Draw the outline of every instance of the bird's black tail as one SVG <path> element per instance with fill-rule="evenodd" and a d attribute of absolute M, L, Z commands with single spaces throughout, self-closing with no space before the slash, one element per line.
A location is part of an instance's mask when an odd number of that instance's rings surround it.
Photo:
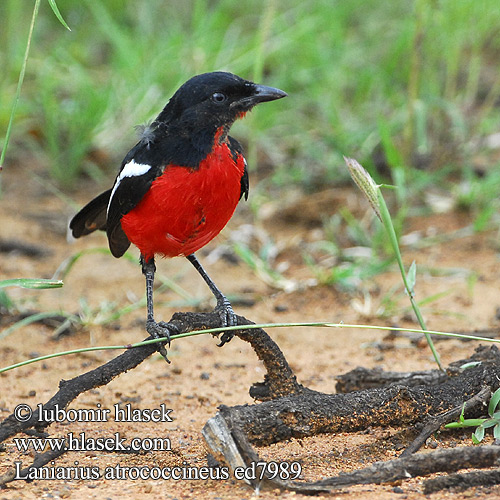
<path fill-rule="evenodd" d="M 72 231 L 72 235 L 76 238 L 89 234 L 97 230 L 106 230 L 106 213 L 112 189 L 109 189 L 98 196 L 91 201 L 76 214 L 71 221 L 69 226 Z"/>

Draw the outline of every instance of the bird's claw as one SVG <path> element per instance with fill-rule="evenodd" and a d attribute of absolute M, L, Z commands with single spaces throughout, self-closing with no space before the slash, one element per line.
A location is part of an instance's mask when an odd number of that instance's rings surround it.
<path fill-rule="evenodd" d="M 158 323 L 153 320 L 148 320 L 146 325 L 146 329 L 150 336 L 156 339 L 165 339 L 167 340 L 169 348 L 171 343 L 171 332 L 175 334 L 175 327 L 163 321 Z M 170 363 L 170 361 L 167 357 L 167 352 L 163 344 L 158 344 L 158 350 L 167 363 Z"/>
<path fill-rule="evenodd" d="M 222 299 L 218 301 L 215 311 L 219 316 L 221 320 L 221 326 L 224 327 L 233 326 L 237 325 L 237 318 L 232 307 L 230 302 L 225 296 Z M 234 335 L 234 331 L 224 331 L 221 337 L 221 341 L 218 345 L 218 347 L 221 347 L 227 343 L 232 339 Z"/>

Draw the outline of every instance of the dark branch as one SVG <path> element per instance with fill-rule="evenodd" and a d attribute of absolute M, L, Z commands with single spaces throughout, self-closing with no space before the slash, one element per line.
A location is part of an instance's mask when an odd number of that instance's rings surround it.
<path fill-rule="evenodd" d="M 266 445 L 295 437 L 300 438 L 322 433 L 359 431 L 370 426 L 383 426 L 410 425 L 421 421 L 430 415 L 437 415 L 458 407 L 478 393 L 486 386 L 494 390 L 499 386 L 500 374 L 500 365 L 483 364 L 468 369 L 457 376 L 448 378 L 447 382 L 431 387 L 423 386 L 411 387 L 393 386 L 344 394 L 332 394 L 312 393 L 291 395 L 256 405 L 221 407 L 221 412 L 225 415 L 229 412 L 233 421 L 239 421 L 251 443 Z"/>
<path fill-rule="evenodd" d="M 500 470 L 485 471 L 477 471 L 466 473 L 460 473 L 436 477 L 425 481 L 423 491 L 425 495 L 428 495 L 444 489 L 454 488 L 462 490 L 477 486 L 492 486 L 500 484 Z"/>
<path fill-rule="evenodd" d="M 378 462 L 367 468 L 344 474 L 314 483 L 312 485 L 339 487 L 357 484 L 378 484 L 427 475 L 438 472 L 452 472 L 466 468 L 484 468 L 496 465 L 500 457 L 500 446 L 482 446 L 478 447 L 463 447 L 436 451 L 424 454 L 415 454 L 404 458 L 400 458 L 386 462 Z"/>
<path fill-rule="evenodd" d="M 433 370 L 410 372 L 387 372 L 379 368 L 369 369 L 362 367 L 358 367 L 348 372 L 336 377 L 337 381 L 336 388 L 336 393 L 345 393 L 367 389 L 377 388 L 389 385 L 402 385 L 408 387 L 420 385 L 430 386 L 445 382 L 448 376 L 440 370 Z"/>
<path fill-rule="evenodd" d="M 157 348 L 156 343 L 128 350 L 101 366 L 67 381 L 61 379 L 58 392 L 47 402 L 43 406 L 43 415 L 54 415 L 55 412 L 44 410 L 53 410 L 56 406 L 64 410 L 71 402 L 81 394 L 87 391 L 107 384 L 117 376 L 136 367 L 155 352 Z M 280 349 L 264 331 L 259 329 L 236 331 L 236 335 L 251 343 L 259 357 L 263 362 L 267 370 L 265 383 L 268 393 L 271 397 L 298 392 L 305 389 L 297 381 L 284 356 Z M 220 327 L 220 318 L 218 314 L 212 313 L 178 313 L 173 315 L 171 322 L 179 333 L 184 333 L 192 331 Z M 0 423 L 0 443 L 18 433 L 34 428 L 40 431 L 52 424 L 54 420 L 47 420 L 41 419 L 38 410 L 35 410 L 31 418 L 24 422 L 18 421 L 13 413 Z M 253 324 L 243 317 L 237 317 L 239 325 Z"/>
<path fill-rule="evenodd" d="M 491 395 L 491 391 L 489 387 L 484 387 L 480 392 L 464 403 L 450 410 L 439 415 L 429 417 L 427 421 L 419 434 L 411 444 L 405 449 L 401 455 L 401 457 L 408 456 L 418 451 L 424 444 L 426 440 L 442 426 L 453 421 L 457 420 L 462 412 L 470 414 L 470 411 L 479 407 L 480 409 L 488 401 Z"/>
<path fill-rule="evenodd" d="M 240 339 L 250 343 L 258 358 L 262 361 L 267 372 L 263 383 L 256 383 L 250 390 L 250 395 L 256 399 L 264 401 L 287 395 L 311 391 L 297 382 L 296 377 L 279 347 L 262 328 L 234 331 Z M 220 327 L 220 319 L 217 314 L 195 313 L 175 313 L 170 322 L 183 331 L 214 328 Z M 252 325 L 256 324 L 238 315 L 238 325 Z"/>
<path fill-rule="evenodd" d="M 464 401 L 468 401 L 468 409 L 474 408 L 477 413 L 488 391 L 494 391 L 500 384 L 500 357 L 497 348 L 482 348 L 470 359 L 454 363 L 444 378 L 440 375 L 433 385 L 414 385 L 416 378 L 408 374 L 403 378 L 392 375 L 392 382 L 387 386 L 345 394 L 322 394 L 306 388 L 299 384 L 279 347 L 262 328 L 236 331 L 235 335 L 250 343 L 267 370 L 264 381 L 251 387 L 250 394 L 264 402 L 257 405 L 230 407 L 221 406 L 220 414 L 230 430 L 231 438 L 247 464 L 260 459 L 250 443 L 268 444 L 295 437 L 303 437 L 317 434 L 361 430 L 374 425 L 384 426 L 416 424 L 431 416 L 411 451 L 418 448 L 425 434 L 458 415 Z M 263 484 L 309 493 L 315 493 L 354 484 L 378 483 L 424 475 L 439 471 L 456 471 L 466 467 L 488 467 L 500 460 L 500 446 L 483 446 L 439 451 L 422 455 L 411 454 L 389 462 L 377 463 L 367 468 L 314 483 L 277 482 L 266 479 Z M 64 409 L 79 395 L 86 391 L 106 384 L 122 373 L 136 367 L 158 349 L 155 344 L 128 350 L 98 368 L 67 381 L 61 381 L 59 391 L 43 406 L 43 410 Z M 176 313 L 171 321 L 174 330 L 180 333 L 220 327 L 220 316 L 213 313 Z M 12 414 L 0 424 L 0 442 L 20 432 L 26 432 L 34 428 L 38 433 L 51 424 L 51 420 L 40 420 L 36 410 L 28 422 L 18 422 Z M 36 457 L 32 467 L 40 467 L 55 457 L 45 453 Z M 481 362 L 465 371 L 460 368 L 465 361 Z M 0 480 L 0 485 L 14 478 L 9 471 Z M 253 324 L 244 318 L 238 317 L 238 325 Z M 44 411 L 44 415 L 54 416 L 55 412 Z M 411 386 L 402 385 L 404 378 Z"/>

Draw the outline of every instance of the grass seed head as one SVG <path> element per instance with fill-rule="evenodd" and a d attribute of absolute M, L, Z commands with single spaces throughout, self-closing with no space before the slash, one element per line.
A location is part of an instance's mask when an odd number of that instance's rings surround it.
<path fill-rule="evenodd" d="M 343 157 L 348 167 L 351 177 L 366 197 L 368 200 L 378 218 L 382 221 L 380 210 L 380 203 L 378 197 L 379 186 L 374 181 L 370 175 L 357 161 L 351 158 Z"/>

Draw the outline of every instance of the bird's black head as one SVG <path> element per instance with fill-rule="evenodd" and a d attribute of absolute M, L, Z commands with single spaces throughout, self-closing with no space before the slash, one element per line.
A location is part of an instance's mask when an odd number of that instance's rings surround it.
<path fill-rule="evenodd" d="M 140 142 L 129 152 L 124 161 L 126 163 L 133 159 L 138 163 L 162 167 L 172 164 L 196 168 L 212 149 L 216 136 L 220 142 L 225 140 L 230 127 L 237 118 L 241 117 L 258 103 L 282 98 L 288 94 L 278 89 L 256 84 L 227 72 L 212 72 L 193 77 L 180 87 L 153 123 L 142 130 Z"/>
<path fill-rule="evenodd" d="M 224 126 L 228 127 L 238 118 L 254 107 L 257 103 L 278 99 L 286 96 L 286 93 L 278 89 L 257 84 L 243 79 L 233 74 L 225 72 L 213 72 L 195 76 L 182 85 L 173 96 L 155 122 L 193 130 L 200 127 L 209 128 Z"/>

